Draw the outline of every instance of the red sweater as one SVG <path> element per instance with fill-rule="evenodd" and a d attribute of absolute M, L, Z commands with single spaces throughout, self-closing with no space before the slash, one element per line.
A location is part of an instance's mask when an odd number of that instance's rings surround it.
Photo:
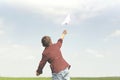
<path fill-rule="evenodd" d="M 42 74 L 42 70 L 44 67 L 47 61 L 49 63 L 50 65 L 50 66 L 52 73 L 57 73 L 61 71 L 62 70 L 63 70 L 68 67 L 69 69 L 70 67 L 70 66 L 64 59 L 61 53 L 60 49 L 62 45 L 63 40 L 61 39 L 60 38 L 56 44 L 53 44 L 49 46 L 50 47 L 45 48 L 42 54 L 42 58 L 39 64 L 37 71 L 38 73 Z"/>

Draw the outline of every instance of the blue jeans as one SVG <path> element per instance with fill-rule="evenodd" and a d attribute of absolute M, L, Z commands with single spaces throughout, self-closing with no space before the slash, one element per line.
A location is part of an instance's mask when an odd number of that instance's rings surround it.
<path fill-rule="evenodd" d="M 52 80 L 70 80 L 69 72 L 68 68 L 67 68 L 63 70 L 58 73 L 52 73 Z"/>

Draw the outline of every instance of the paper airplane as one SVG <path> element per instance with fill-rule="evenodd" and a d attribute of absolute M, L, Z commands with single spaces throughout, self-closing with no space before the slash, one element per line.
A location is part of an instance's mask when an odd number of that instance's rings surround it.
<path fill-rule="evenodd" d="M 71 18 L 70 14 L 68 14 L 62 24 L 63 25 L 69 25 L 71 21 L 71 20 L 70 16 Z"/>

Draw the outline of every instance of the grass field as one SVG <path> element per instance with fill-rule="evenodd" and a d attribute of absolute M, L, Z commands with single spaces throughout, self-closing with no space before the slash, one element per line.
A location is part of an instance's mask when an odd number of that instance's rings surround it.
<path fill-rule="evenodd" d="M 100 78 L 71 78 L 71 80 L 120 80 L 120 77 L 102 77 Z M 50 78 L 11 78 L 7 77 L 9 78 L 5 77 L 0 77 L 0 80 L 53 80 Z"/>

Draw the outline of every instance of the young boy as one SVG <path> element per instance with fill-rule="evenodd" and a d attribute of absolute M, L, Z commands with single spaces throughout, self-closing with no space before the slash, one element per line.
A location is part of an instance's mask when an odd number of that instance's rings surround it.
<path fill-rule="evenodd" d="M 64 37 L 67 33 L 67 32 L 68 31 L 64 30 L 61 36 L 61 38 L 56 42 L 58 43 L 53 44 L 50 37 L 48 36 L 44 36 L 41 40 L 43 47 L 45 47 L 45 48 L 42 54 L 42 58 L 40 62 L 37 70 L 36 71 L 36 76 L 40 76 L 38 75 L 42 74 L 42 70 L 44 67 L 47 61 L 50 65 L 50 66 L 52 73 L 52 80 L 70 80 L 69 71 L 70 66 L 64 59 L 61 52 L 60 48 L 61 48 Z"/>

